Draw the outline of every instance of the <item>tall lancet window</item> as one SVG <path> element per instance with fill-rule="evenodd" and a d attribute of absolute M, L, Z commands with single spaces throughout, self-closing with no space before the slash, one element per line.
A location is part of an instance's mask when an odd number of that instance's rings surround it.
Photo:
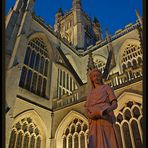
<path fill-rule="evenodd" d="M 71 74 L 67 71 L 59 67 L 58 70 L 57 86 L 57 96 L 59 99 L 64 95 L 70 95 L 74 92 L 73 91 L 78 89 L 78 84 L 77 86 L 76 79 L 75 81 Z M 74 94 L 73 96 L 74 98 L 72 99 L 76 100 L 78 99 L 78 95 L 76 94 Z"/>
<path fill-rule="evenodd" d="M 62 138 L 63 142 L 63 148 L 88 148 L 88 125 L 83 121 L 79 119 L 75 118 L 68 126 L 64 131 L 63 134 Z"/>
<path fill-rule="evenodd" d="M 13 126 L 12 129 L 10 137 L 9 148 L 42 148 L 43 146 L 43 136 L 40 132 L 39 128 L 38 127 L 33 121 L 30 117 L 28 118 L 24 118 L 22 119 Z"/>
<path fill-rule="evenodd" d="M 142 105 L 136 102 L 130 101 L 127 104 L 126 102 L 126 106 L 122 108 L 119 112 L 117 116 L 117 120 L 116 125 L 119 132 L 119 135 L 122 140 L 122 143 L 123 147 L 133 147 L 138 148 L 142 147 L 143 135 L 143 118 L 142 109 Z"/>
<path fill-rule="evenodd" d="M 26 51 L 26 54 L 24 60 L 24 64 L 22 69 L 20 81 L 19 86 L 32 92 L 33 93 L 34 93 L 45 98 L 47 98 L 46 96 L 46 92 L 47 78 L 49 70 L 49 59 L 47 47 L 44 42 L 42 38 L 35 38 L 29 41 Z"/>
<path fill-rule="evenodd" d="M 128 44 L 125 48 L 123 52 L 121 60 L 121 64 L 123 71 L 127 68 L 131 67 L 136 68 L 142 64 L 143 59 L 142 55 L 143 56 L 142 50 L 141 47 L 135 44 Z"/>

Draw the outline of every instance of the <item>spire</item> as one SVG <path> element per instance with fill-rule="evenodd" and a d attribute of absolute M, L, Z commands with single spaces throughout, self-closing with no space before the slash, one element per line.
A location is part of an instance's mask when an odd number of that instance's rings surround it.
<path fill-rule="evenodd" d="M 143 30 L 142 32 L 143 28 L 143 24 L 142 19 L 138 11 L 139 10 L 134 10 L 136 11 L 136 15 L 140 24 L 142 25 L 136 29 L 138 29 L 139 36 L 141 47 L 142 49 L 143 47 Z"/>
<path fill-rule="evenodd" d="M 143 26 L 142 19 L 138 11 L 139 10 L 134 10 L 136 11 L 136 15 L 138 19 L 139 23 L 140 21 L 141 26 Z"/>
<path fill-rule="evenodd" d="M 91 70 L 95 68 L 96 68 L 94 61 L 93 62 L 92 52 L 89 53 L 89 54 L 87 67 L 87 71 Z"/>
<path fill-rule="evenodd" d="M 112 45 L 111 40 L 111 38 L 108 32 L 108 30 L 106 27 L 106 39 L 108 43 L 108 51 L 109 49 L 108 53 L 109 52 L 107 60 L 103 74 L 103 78 L 106 79 L 107 79 L 108 73 L 109 75 L 110 70 L 116 66 L 115 58 Z"/>
<path fill-rule="evenodd" d="M 60 18 L 64 15 L 63 14 L 62 8 L 59 8 L 57 12 L 56 11 L 55 20 L 55 24 L 57 24 L 58 23 Z"/>
<path fill-rule="evenodd" d="M 62 14 L 63 16 L 63 11 L 61 7 L 60 7 L 57 12 L 58 13 Z"/>
<path fill-rule="evenodd" d="M 107 27 L 105 31 L 106 33 L 106 39 L 108 43 L 112 40 L 111 39 L 110 36 L 108 32 L 108 28 Z"/>
<path fill-rule="evenodd" d="M 108 29 L 107 27 L 105 31 L 106 33 L 106 39 L 108 43 L 108 47 L 109 51 L 112 50 L 111 38 L 108 31 Z"/>
<path fill-rule="evenodd" d="M 95 23 L 99 23 L 98 19 L 95 17 L 94 18 L 93 22 Z"/>

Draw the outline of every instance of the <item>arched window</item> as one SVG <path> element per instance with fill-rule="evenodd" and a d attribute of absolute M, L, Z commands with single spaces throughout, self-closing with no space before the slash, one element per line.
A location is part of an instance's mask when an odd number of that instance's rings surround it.
<path fill-rule="evenodd" d="M 88 125 L 83 121 L 77 118 L 75 118 L 68 126 L 64 131 L 63 134 L 62 138 L 63 140 L 63 147 L 66 147 L 64 146 L 66 143 L 67 140 L 68 142 L 68 148 L 72 148 L 72 145 L 74 145 L 74 148 L 87 148 L 88 131 Z"/>
<path fill-rule="evenodd" d="M 44 42 L 42 38 L 39 38 L 37 37 L 29 41 L 24 60 L 24 63 L 25 65 L 22 70 L 21 77 L 19 85 L 21 87 L 27 89 L 27 90 L 32 92 L 45 98 L 48 98 L 44 96 L 46 95 L 45 94 L 47 82 L 46 84 L 47 81 L 44 81 L 44 85 L 43 87 L 42 82 L 44 78 L 47 79 L 48 68 L 49 64 L 49 59 L 48 54 L 47 47 Z M 44 88 L 44 93 L 43 91 Z M 40 83 L 40 87 L 39 85 Z"/>
<path fill-rule="evenodd" d="M 61 69 L 63 68 L 58 68 L 58 72 L 57 85 L 57 97 L 60 98 L 63 96 L 61 95 L 71 95 L 74 90 L 78 89 L 78 87 L 75 80 L 74 79 L 68 71 Z M 77 99 L 77 98 L 78 97 L 74 98 Z"/>
<path fill-rule="evenodd" d="M 144 125 L 143 124 L 143 117 L 141 117 L 140 122 L 141 127 L 142 129 Z M 142 130 L 143 132 L 143 129 Z"/>
<path fill-rule="evenodd" d="M 128 65 L 128 67 L 131 67 L 132 65 L 135 66 L 139 64 L 139 63 L 136 62 L 139 56 L 142 56 L 141 49 L 138 45 L 134 44 L 128 44 L 127 47 L 126 46 L 123 52 L 121 59 L 121 65 L 123 69 L 123 64 Z M 132 64 L 129 64 L 130 61 L 133 61 Z"/>
<path fill-rule="evenodd" d="M 123 117 L 121 113 L 119 113 L 117 117 L 117 122 L 121 123 L 123 121 Z"/>
<path fill-rule="evenodd" d="M 33 68 L 35 59 L 35 56 L 36 54 L 34 50 L 32 50 L 31 56 L 29 64 L 30 67 Z"/>
<path fill-rule="evenodd" d="M 16 134 L 17 134 L 15 130 L 12 130 L 10 139 L 9 148 L 14 148 L 15 146 L 16 138 Z"/>
<path fill-rule="evenodd" d="M 23 136 L 23 133 L 20 131 L 18 134 L 17 138 L 16 147 L 17 148 L 21 148 Z"/>
<path fill-rule="evenodd" d="M 33 71 L 29 70 L 27 76 L 26 85 L 26 89 L 28 89 L 29 91 L 31 82 L 32 76 L 32 72 Z"/>
<path fill-rule="evenodd" d="M 131 137 L 130 136 L 129 125 L 125 122 L 122 127 L 123 129 L 124 136 L 126 147 L 131 148 L 132 148 Z"/>
<path fill-rule="evenodd" d="M 42 78 L 41 75 L 39 75 L 37 88 L 37 94 L 41 95 L 42 82 Z"/>
<path fill-rule="evenodd" d="M 24 61 L 24 64 L 28 65 L 29 63 L 31 51 L 30 47 L 27 47 L 26 53 Z"/>
<path fill-rule="evenodd" d="M 48 70 L 48 64 L 49 64 L 48 60 L 46 60 L 45 65 L 44 71 L 44 75 L 47 76 Z"/>
<path fill-rule="evenodd" d="M 22 119 L 13 126 L 12 129 L 11 135 L 10 137 L 9 148 L 35 148 L 35 144 L 36 146 L 36 148 L 42 148 L 41 146 L 43 141 L 41 141 L 41 138 L 42 136 L 39 129 L 38 129 L 37 125 L 33 122 L 31 118 L 30 117 L 28 118 L 24 118 Z"/>
<path fill-rule="evenodd" d="M 78 146 L 78 136 L 77 133 L 74 137 L 74 148 L 78 148 L 79 144 Z"/>
<path fill-rule="evenodd" d="M 72 148 L 72 137 L 71 134 L 68 138 L 68 148 Z"/>
<path fill-rule="evenodd" d="M 84 133 L 81 133 L 80 136 L 81 148 L 85 148 L 86 147 L 85 144 L 85 138 Z"/>
<path fill-rule="evenodd" d="M 138 148 L 138 147 L 142 147 L 142 135 L 143 129 L 142 131 L 143 125 L 141 125 L 143 117 L 142 112 L 141 105 L 142 107 L 142 105 L 138 103 L 133 101 L 129 101 L 129 103 L 128 101 L 122 109 L 121 108 L 117 116 L 116 125 L 118 130 L 120 134 L 121 140 L 122 138 L 122 143 L 124 143 L 126 147 L 133 147 L 133 143 L 130 141 L 133 141 L 135 146 Z"/>
<path fill-rule="evenodd" d="M 34 148 L 35 146 L 35 137 L 36 136 L 32 135 L 30 141 L 30 148 Z"/>
<path fill-rule="evenodd" d="M 131 117 L 131 113 L 129 109 L 126 109 L 124 113 L 124 117 L 128 122 L 130 120 L 132 116 Z"/>
<path fill-rule="evenodd" d="M 25 87 L 26 78 L 27 72 L 27 68 L 24 66 L 22 69 L 21 76 L 19 84 L 20 87 Z"/>
<path fill-rule="evenodd" d="M 27 134 L 29 133 L 25 134 L 24 139 L 23 148 L 28 148 L 29 144 L 29 134 Z"/>
<path fill-rule="evenodd" d="M 133 117 L 137 118 L 138 119 L 140 115 L 140 111 L 138 107 L 136 106 L 132 109 L 133 113 Z"/>
<path fill-rule="evenodd" d="M 36 148 L 41 148 L 41 138 L 39 137 L 37 137 L 36 144 Z"/>
<path fill-rule="evenodd" d="M 39 69 L 40 56 L 41 55 L 37 54 L 36 59 L 35 66 L 35 70 L 38 71 Z"/>
<path fill-rule="evenodd" d="M 64 137 L 63 140 L 63 148 L 66 148 L 66 137 Z"/>
<path fill-rule="evenodd" d="M 37 74 L 38 73 L 34 72 L 32 81 L 31 90 L 31 91 L 35 93 L 36 91 L 37 79 Z"/>
<path fill-rule="evenodd" d="M 140 134 L 138 128 L 138 127 L 137 123 L 134 119 L 131 123 L 132 130 L 134 138 L 134 140 L 136 148 L 138 148 L 142 147 L 142 142 L 140 136 Z"/>
<path fill-rule="evenodd" d="M 40 73 L 42 73 L 43 75 L 44 63 L 44 59 L 45 58 L 41 57 L 40 64 L 40 68 L 39 69 Z"/>
<path fill-rule="evenodd" d="M 127 64 L 129 66 L 127 67 L 132 67 L 131 61 L 130 63 L 129 60 Z"/>
<path fill-rule="evenodd" d="M 121 129 L 119 125 L 117 124 L 115 124 L 117 132 L 118 132 L 119 139 L 123 139 L 122 138 L 121 133 Z M 123 145 L 122 140 L 121 141 L 121 147 Z"/>

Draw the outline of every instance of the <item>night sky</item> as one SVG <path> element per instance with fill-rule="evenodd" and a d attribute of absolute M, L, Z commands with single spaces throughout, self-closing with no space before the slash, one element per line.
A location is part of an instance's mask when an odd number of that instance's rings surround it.
<path fill-rule="evenodd" d="M 91 18 L 92 19 L 96 16 L 100 22 L 102 29 L 104 35 L 105 29 L 107 27 L 110 34 L 114 34 L 116 30 L 124 28 L 127 24 L 131 23 L 135 23 L 137 18 L 136 15 L 135 10 L 137 9 L 142 17 L 142 15 L 143 10 L 142 9 L 142 0 L 81 0 L 82 4 L 82 6 L 85 11 Z M 35 0 L 35 4 L 34 9 L 36 15 L 42 17 L 46 23 L 51 25 L 52 26 L 53 26 L 55 18 L 55 14 L 60 7 L 62 8 L 64 12 L 65 12 L 69 11 L 72 7 L 72 0 Z M 5 7 L 6 15 L 11 7 L 15 5 L 14 4 L 16 0 L 6 0 L 6 5 Z"/>

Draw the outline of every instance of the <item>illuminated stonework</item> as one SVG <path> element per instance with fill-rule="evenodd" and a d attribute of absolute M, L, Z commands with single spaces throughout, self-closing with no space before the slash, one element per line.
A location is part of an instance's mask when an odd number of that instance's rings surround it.
<path fill-rule="evenodd" d="M 73 0 L 73 8 L 68 12 L 64 14 L 60 8 L 56 15 L 54 29 L 49 25 L 46 24 L 42 18 L 34 15 L 33 10 L 34 0 L 29 0 L 24 3 L 20 0 L 17 0 L 14 7 L 9 12 L 6 18 L 6 66 L 6 99 L 7 107 L 6 114 L 6 148 L 64 148 L 87 148 L 88 140 L 88 120 L 85 113 L 84 105 L 88 91 L 87 80 L 87 71 L 88 55 L 91 50 L 96 67 L 103 72 L 105 67 L 108 56 L 108 43 L 106 38 L 102 38 L 102 33 L 100 24 L 96 17 L 92 23 L 87 14 L 83 10 L 80 0 Z M 113 48 L 116 65 L 111 69 L 107 78 L 104 83 L 109 85 L 114 89 L 118 102 L 118 107 L 115 111 L 115 115 L 117 119 L 116 125 L 119 131 L 122 140 L 123 148 L 131 147 L 134 148 L 141 148 L 143 141 L 143 105 L 142 101 L 143 93 L 143 50 L 140 42 L 138 29 L 141 25 L 138 20 L 136 23 L 127 25 L 123 29 L 119 29 L 114 35 L 111 35 L 111 44 Z"/>
<path fill-rule="evenodd" d="M 38 129 L 36 124 L 33 123 L 31 118 L 30 117 L 25 119 L 23 119 L 19 122 L 14 125 L 11 132 L 11 136 L 9 146 L 9 148 L 13 148 L 15 147 L 19 148 L 23 147 L 24 148 L 33 147 L 40 148 L 41 146 L 41 140 L 42 142 L 41 138 L 42 136 L 40 134 L 39 129 Z"/>

